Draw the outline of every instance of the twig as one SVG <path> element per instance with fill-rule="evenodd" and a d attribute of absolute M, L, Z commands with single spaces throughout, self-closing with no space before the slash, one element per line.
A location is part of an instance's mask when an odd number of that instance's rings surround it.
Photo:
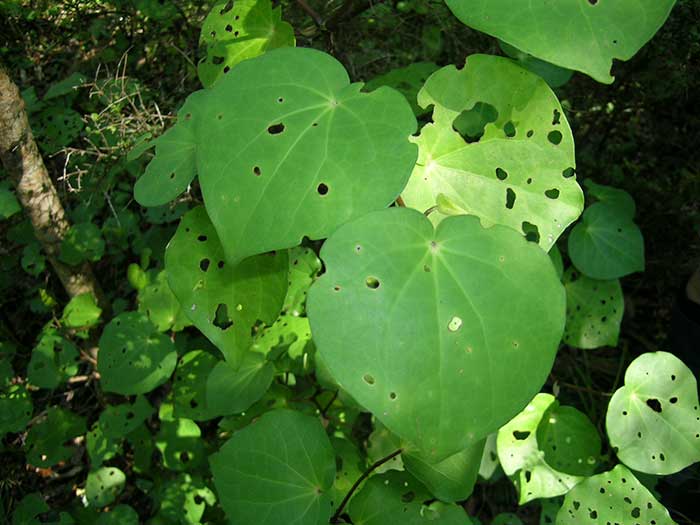
<path fill-rule="evenodd" d="M 316 26 L 321 27 L 323 26 L 323 20 L 321 16 L 304 0 L 296 0 L 297 4 L 305 11 L 314 22 Z"/>
<path fill-rule="evenodd" d="M 402 453 L 402 449 L 398 449 L 387 456 L 375 462 L 358 478 L 341 502 L 336 511 L 331 518 L 330 523 L 338 523 L 338 519 L 339 519 L 345 506 L 363 480 L 367 478 L 375 469 Z"/>

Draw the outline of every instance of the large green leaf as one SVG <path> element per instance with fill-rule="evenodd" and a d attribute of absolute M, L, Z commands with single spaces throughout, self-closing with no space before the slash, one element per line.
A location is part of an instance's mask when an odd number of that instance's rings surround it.
<path fill-rule="evenodd" d="M 163 332 L 168 330 L 179 331 L 190 324 L 177 299 L 171 290 L 168 281 L 167 272 L 161 271 L 156 274 L 153 281 L 141 287 L 138 292 L 138 311 L 144 313 L 159 331 Z M 130 265 L 131 269 L 138 266 L 134 265 Z"/>
<path fill-rule="evenodd" d="M 396 198 L 407 181 L 418 151 L 407 139 L 416 127 L 415 118 L 406 100 L 397 92 L 385 87 L 366 94 L 360 91 L 361 84 L 350 84 L 347 73 L 341 64 L 328 55 L 312 49 L 282 48 L 240 63 L 210 89 L 193 94 L 185 104 L 193 110 L 183 113 L 176 126 L 184 125 L 192 129 L 196 148 L 196 166 L 207 211 L 218 233 L 228 262 L 234 264 L 252 255 L 298 245 L 304 235 L 316 240 L 329 236 L 340 224 L 373 210 L 384 208 Z M 155 189 L 163 182 L 143 182 Z M 136 199 L 145 204 L 137 190 Z"/>
<path fill-rule="evenodd" d="M 331 513 L 330 494 L 335 474 L 335 455 L 319 419 L 295 411 L 285 410 L 274 410 L 263 415 L 260 419 L 236 433 L 210 460 L 214 481 L 223 507 L 230 521 L 234 523 L 255 523 L 261 525 L 277 525 L 281 523 L 292 525 L 327 525 Z"/>
<path fill-rule="evenodd" d="M 167 381 L 175 368 L 177 357 L 174 345 L 167 336 L 158 332 L 156 327 L 143 314 L 136 312 L 125 312 L 114 318 L 105 328 L 100 338 L 98 365 L 103 390 L 126 395 L 147 393 Z"/>
<path fill-rule="evenodd" d="M 432 74 L 419 94 L 418 101 L 422 107 L 434 106 L 432 122 L 423 127 L 419 136 L 414 141 L 419 145 L 419 158 L 410 180 L 402 195 L 406 205 L 424 211 L 437 205 L 439 209 L 430 216 L 436 223 L 445 214 L 472 214 L 481 217 L 485 222 L 503 224 L 525 234 L 534 229 L 536 240 L 547 251 L 568 226 L 579 216 L 583 208 L 583 193 L 575 178 L 570 176 L 575 165 L 573 136 L 560 104 L 545 81 L 506 58 L 483 55 L 469 56 L 463 70 L 448 66 Z M 465 142 L 458 131 L 476 108 L 491 107 L 494 113 L 484 124 L 482 137 L 476 142 Z"/>
<path fill-rule="evenodd" d="M 632 273 L 644 270 L 645 263 L 643 238 L 640 229 L 619 206 L 603 202 L 596 202 L 585 210 L 581 221 L 572 229 L 568 241 L 568 253 L 575 267 L 589 277 L 602 280 L 616 279 Z"/>
<path fill-rule="evenodd" d="M 154 409 L 145 397 L 141 396 L 137 396 L 133 402 L 129 402 L 116 405 L 108 405 L 99 416 L 99 427 L 101 431 L 107 438 L 118 439 L 123 437 L 132 432 L 144 422 L 153 413 Z"/>
<path fill-rule="evenodd" d="M 672 354 L 664 352 L 642 354 L 630 364 L 625 374 L 625 385 L 616 391 L 609 403 L 606 419 L 606 428 L 611 444 L 615 449 L 619 459 L 634 470 L 650 474 L 665 475 L 675 473 L 700 460 L 700 412 L 696 379 L 690 369 Z"/>
<path fill-rule="evenodd" d="M 176 369 L 172 387 L 173 407 L 173 416 L 188 418 L 195 420 L 207 420 L 226 413 L 217 411 L 208 404 L 207 383 L 209 375 L 220 361 L 210 353 L 202 350 L 195 350 L 187 353 L 180 358 Z M 228 402 L 235 402 L 237 398 L 233 397 Z"/>
<path fill-rule="evenodd" d="M 155 445 L 161 454 L 165 468 L 177 471 L 186 471 L 198 469 L 206 465 L 205 443 L 201 435 L 201 430 L 195 421 L 185 418 L 177 418 L 173 416 L 173 405 L 165 403 L 160 406 L 159 415 L 161 423 L 159 431 L 155 438 Z"/>
<path fill-rule="evenodd" d="M 556 525 L 598 525 L 606 523 L 625 525 L 670 525 L 675 524 L 668 512 L 625 466 L 619 464 L 611 470 L 586 479 L 570 491 L 565 497 L 564 503 L 557 515 Z"/>
<path fill-rule="evenodd" d="M 184 216 L 166 251 L 165 263 L 170 287 L 180 303 L 185 314 L 219 349 L 232 366 L 238 366 L 244 353 L 253 342 L 252 332 L 259 322 L 271 324 L 280 312 L 287 288 L 287 255 L 285 251 L 252 257 L 235 267 L 224 261 L 224 251 L 203 206 L 194 209 Z"/>
<path fill-rule="evenodd" d="M 560 66 L 584 72 L 600 82 L 609 83 L 614 79 L 609 73 L 613 59 L 628 60 L 652 37 L 666 19 L 676 0 L 619 0 L 612 2 L 593 0 L 565 0 L 553 5 L 549 0 L 534 0 L 516 3 L 511 0 L 447 0 L 447 5 L 462 22 L 471 27 L 496 37 L 534 56 Z"/>
<path fill-rule="evenodd" d="M 552 395 L 539 393 L 522 412 L 499 430 L 497 440 L 498 457 L 505 473 L 512 477 L 519 493 L 519 505 L 538 498 L 548 498 L 564 494 L 584 478 L 556 470 L 546 460 L 546 453 L 540 450 L 538 429 L 547 411 L 556 401 Z M 576 453 L 571 442 L 568 446 L 572 448 L 568 454 L 572 455 Z"/>
<path fill-rule="evenodd" d="M 404 472 L 391 471 L 384 474 L 372 476 L 358 493 L 351 499 L 348 511 L 353 523 L 357 525 L 420 525 L 424 524 L 439 525 L 469 525 L 473 522 L 462 508 L 456 505 L 448 505 L 437 501 L 427 507 L 423 502 L 433 499 L 432 495 L 412 476 Z"/>
<path fill-rule="evenodd" d="M 416 446 L 429 462 L 437 462 L 486 437 L 522 409 L 541 387 L 551 367 L 564 328 L 565 294 L 547 254 L 512 230 L 498 225 L 485 230 L 476 217 L 464 216 L 446 218 L 435 229 L 421 213 L 405 208 L 393 208 L 367 215 L 342 227 L 324 244 L 321 254 L 328 271 L 310 289 L 308 307 L 313 337 L 322 358 L 339 385 L 399 436 Z"/>
<path fill-rule="evenodd" d="M 31 359 L 27 368 L 28 379 L 32 384 L 42 388 L 54 388 L 78 372 L 79 351 L 74 344 L 61 336 L 59 332 L 52 328 L 47 328 L 43 332 L 36 346 L 32 351 Z"/>
<path fill-rule="evenodd" d="M 62 314 L 61 323 L 64 327 L 71 328 L 81 328 L 92 327 L 98 323 L 102 310 L 96 303 L 94 296 L 90 292 L 73 297 L 65 307 Z"/>
<path fill-rule="evenodd" d="M 254 352 L 250 352 L 245 354 L 238 369 L 233 369 L 228 362 L 218 362 L 211 371 L 206 382 L 206 399 L 209 409 L 217 415 L 228 415 L 241 413 L 245 411 L 263 396 L 270 386 L 274 375 L 274 366 L 261 354 Z"/>
<path fill-rule="evenodd" d="M 67 410 L 54 406 L 47 409 L 46 417 L 31 426 L 26 439 L 26 448 L 27 462 L 37 467 L 50 467 L 62 461 L 69 459 L 73 452 L 73 448 L 69 446 L 72 439 L 86 433 L 85 419 Z"/>
<path fill-rule="evenodd" d="M 428 488 L 430 493 L 442 501 L 451 502 L 466 500 L 471 494 L 475 484 L 485 443 L 484 439 L 451 456 L 437 463 L 426 462 L 420 454 L 404 453 L 402 457 L 405 468 Z"/>
<path fill-rule="evenodd" d="M 198 63 L 198 75 L 203 85 L 208 88 L 224 74 L 228 73 L 232 67 L 243 60 L 252 58 L 272 49 L 295 45 L 294 29 L 287 23 L 281 20 L 281 10 L 279 6 L 273 9 L 271 0 L 236 0 L 235 2 L 221 1 L 215 4 L 203 23 L 199 42 L 206 45 L 207 55 Z"/>
<path fill-rule="evenodd" d="M 32 418 L 33 406 L 31 397 L 25 385 L 12 385 L 6 391 L 0 390 L 0 438 L 4 436 L 7 432 L 21 432 Z"/>
<path fill-rule="evenodd" d="M 613 346 L 617 345 L 624 308 L 624 300 L 619 280 L 600 280 L 592 279 L 581 274 L 574 268 L 569 268 L 563 277 L 567 295 L 567 322 L 564 335 L 564 342 L 577 348 L 590 349 L 608 345 Z"/>

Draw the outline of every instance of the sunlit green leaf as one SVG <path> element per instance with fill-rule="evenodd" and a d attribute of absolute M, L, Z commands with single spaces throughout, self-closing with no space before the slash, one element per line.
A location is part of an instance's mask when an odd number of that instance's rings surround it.
<path fill-rule="evenodd" d="M 242 413 L 262 397 L 270 386 L 274 373 L 274 367 L 262 354 L 250 352 L 245 354 L 238 369 L 234 369 L 227 362 L 221 361 L 214 366 L 206 382 L 206 401 L 210 411 L 217 415 L 228 415 Z"/>
<path fill-rule="evenodd" d="M 126 477 L 122 471 L 114 467 L 103 467 L 89 473 L 86 482 L 86 496 L 89 504 L 98 507 L 103 507 L 112 503 L 124 488 Z"/>
<path fill-rule="evenodd" d="M 178 361 L 172 386 L 173 410 L 174 417 L 182 417 L 197 420 L 206 420 L 224 414 L 215 410 L 209 406 L 207 398 L 207 379 L 220 361 L 210 353 L 202 350 L 194 350 L 182 356 Z M 237 400 L 232 397 L 229 402 Z"/>

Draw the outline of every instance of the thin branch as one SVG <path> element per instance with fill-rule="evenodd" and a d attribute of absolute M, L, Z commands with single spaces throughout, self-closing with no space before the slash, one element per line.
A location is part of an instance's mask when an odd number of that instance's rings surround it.
<path fill-rule="evenodd" d="M 315 10 L 304 0 L 296 0 L 297 3 L 306 13 L 314 22 L 317 27 L 323 27 L 323 20 L 316 10 Z"/>
<path fill-rule="evenodd" d="M 402 449 L 398 449 L 387 456 L 375 462 L 360 476 L 350 489 L 331 518 L 330 523 L 339 523 L 338 521 L 347 503 L 361 483 L 377 468 L 402 453 Z"/>

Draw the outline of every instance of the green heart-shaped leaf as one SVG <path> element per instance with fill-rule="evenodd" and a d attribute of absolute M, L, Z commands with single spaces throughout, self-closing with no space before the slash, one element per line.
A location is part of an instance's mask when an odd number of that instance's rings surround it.
<path fill-rule="evenodd" d="M 447 0 L 448 7 L 464 24 L 498 38 L 534 56 L 560 66 L 584 72 L 600 82 L 611 83 L 614 78 L 609 74 L 613 59 L 628 60 L 650 39 L 666 20 L 675 0 L 624 0 L 613 2 L 593 0 L 572 0 L 554 7 L 548 0 L 534 0 L 514 4 L 511 0 Z"/>
<path fill-rule="evenodd" d="M 33 384 L 41 388 L 54 388 L 78 372 L 79 351 L 74 344 L 61 336 L 59 332 L 52 328 L 48 328 L 43 331 L 36 347 L 32 351 L 31 359 L 27 368 L 28 379 Z"/>
<path fill-rule="evenodd" d="M 366 215 L 340 228 L 323 246 L 321 254 L 328 271 L 310 289 L 308 307 L 314 341 L 327 367 L 340 386 L 402 438 L 416 446 L 430 462 L 436 462 L 462 450 L 499 428 L 527 404 L 548 375 L 563 331 L 565 307 L 564 290 L 546 253 L 510 229 L 498 225 L 485 230 L 474 216 L 449 217 L 434 228 L 422 214 L 406 208 L 393 208 Z"/>
<path fill-rule="evenodd" d="M 396 199 L 407 180 L 417 155 L 416 147 L 407 140 L 416 127 L 415 118 L 406 100 L 397 92 L 385 87 L 369 93 L 360 92 L 361 84 L 351 84 L 343 66 L 330 56 L 312 49 L 282 48 L 240 63 L 210 89 L 193 94 L 184 105 L 193 109 L 182 115 L 178 123 L 192 129 L 196 148 L 196 167 L 208 214 L 218 233 L 228 262 L 234 264 L 252 255 L 299 245 L 303 236 L 318 239 L 328 237 L 340 224 L 373 210 L 382 209 Z M 163 184 L 161 176 L 158 181 L 141 183 L 155 189 Z M 158 150 L 154 162 L 159 163 Z"/>
<path fill-rule="evenodd" d="M 615 447 L 618 458 L 631 468 L 644 473 L 663 475 L 675 473 L 700 460 L 700 412 L 696 379 L 688 367 L 672 354 L 664 352 L 642 354 L 630 364 L 625 374 L 625 385 L 616 391 L 609 403 L 606 419 L 606 427 L 611 445 Z"/>
<path fill-rule="evenodd" d="M 556 403 L 555 397 L 549 394 L 539 393 L 524 410 L 498 431 L 497 444 L 498 457 L 505 473 L 511 476 L 519 492 L 519 505 L 538 498 L 548 498 L 564 494 L 585 478 L 559 471 L 545 461 L 545 453 L 540 450 L 537 432 L 539 426 L 548 409 Z"/>
<path fill-rule="evenodd" d="M 275 48 L 295 45 L 294 30 L 289 24 L 281 20 L 281 10 L 279 6 L 273 9 L 271 0 L 236 0 L 235 2 L 223 1 L 216 3 L 203 23 L 199 43 L 206 44 L 207 56 L 202 59 L 198 65 L 198 75 L 204 87 L 210 87 L 224 74 L 228 73 L 231 68 L 243 60 L 255 57 Z"/>
<path fill-rule="evenodd" d="M 624 300 L 619 280 L 598 280 L 589 278 L 577 272 L 575 268 L 569 268 L 563 277 L 567 295 L 567 322 L 564 335 L 564 342 L 577 348 L 590 349 L 608 345 L 613 346 L 617 345 L 620 328 L 624 310 Z"/>
<path fill-rule="evenodd" d="M 318 419 L 295 411 L 285 410 L 274 410 L 263 415 L 260 419 L 234 434 L 210 460 L 214 480 L 223 508 L 232 523 L 255 523 L 261 525 L 277 525 L 281 523 L 300 525 L 327 525 L 331 513 L 330 494 L 335 474 L 335 455 L 323 427 Z"/>
<path fill-rule="evenodd" d="M 132 432 L 144 422 L 155 411 L 146 398 L 142 396 L 137 396 L 133 402 L 129 402 L 117 405 L 108 405 L 99 416 L 99 426 L 101 431 L 107 438 L 118 439 L 123 437 Z"/>
<path fill-rule="evenodd" d="M 140 394 L 148 392 L 167 381 L 175 368 L 177 357 L 174 345 L 167 336 L 158 332 L 156 327 L 142 314 L 137 312 L 125 312 L 114 318 L 105 328 L 100 339 L 98 365 L 101 377 L 101 386 L 104 391 L 118 393 L 124 395 Z"/>
<path fill-rule="evenodd" d="M 221 361 L 208 352 L 201 350 L 195 350 L 187 353 L 179 359 L 175 374 L 172 388 L 173 408 L 173 414 L 177 417 L 189 418 L 195 420 L 207 420 L 223 414 L 209 406 L 207 392 L 207 380 L 209 375 Z M 236 398 L 232 397 L 229 401 L 235 402 Z"/>
<path fill-rule="evenodd" d="M 568 241 L 568 253 L 575 267 L 589 277 L 602 280 L 616 279 L 638 271 L 643 271 L 645 266 L 644 245 L 642 234 L 637 225 L 617 206 L 602 202 L 597 202 L 586 209 L 581 220 L 571 231 Z"/>
<path fill-rule="evenodd" d="M 414 141 L 419 145 L 419 158 L 410 180 L 402 195 L 406 205 L 424 211 L 437 205 L 439 211 L 430 215 L 433 221 L 438 222 L 444 214 L 472 214 L 481 217 L 485 222 L 503 224 L 525 234 L 534 228 L 536 237 L 543 249 L 548 250 L 568 225 L 578 217 L 583 209 L 583 192 L 572 175 L 575 164 L 573 138 L 561 106 L 553 92 L 542 79 L 505 58 L 483 55 L 474 55 L 469 57 L 462 71 L 450 65 L 434 73 L 419 93 L 418 102 L 423 107 L 433 106 L 432 122 L 423 127 L 419 136 Z M 483 128 L 483 136 L 476 142 L 465 142 L 456 129 L 465 129 L 467 134 L 480 133 L 479 127 Z M 477 113 L 483 117 L 484 108 L 491 108 L 492 113 L 477 126 L 473 113 L 479 107 Z"/>
<path fill-rule="evenodd" d="M 198 207 L 187 213 L 182 219 L 176 233 L 170 242 L 166 251 L 165 263 L 170 287 L 180 303 L 185 314 L 223 354 L 233 367 L 238 366 L 243 355 L 253 342 L 252 332 L 259 322 L 270 324 L 275 320 L 282 306 L 287 288 L 287 255 L 285 251 L 250 258 L 234 268 L 231 264 L 224 261 L 224 251 L 204 208 Z"/>
<path fill-rule="evenodd" d="M 262 397 L 269 388 L 274 376 L 274 366 L 266 360 L 264 356 L 255 352 L 250 352 L 245 354 L 239 367 L 235 370 L 228 362 L 220 362 L 211 370 L 206 383 L 206 400 L 211 411 L 218 415 L 228 415 L 242 413 Z"/>
<path fill-rule="evenodd" d="M 622 525 L 646 524 L 669 525 L 675 524 L 665 507 L 659 503 L 644 485 L 642 485 L 628 469 L 622 465 L 618 465 L 611 470 L 588 478 L 568 492 L 556 518 L 556 525 L 598 525 L 602 523 L 618 523 Z"/>
<path fill-rule="evenodd" d="M 205 443 L 201 435 L 201 430 L 195 421 L 185 418 L 177 418 L 173 416 L 173 406 L 167 402 L 160 406 L 159 415 L 161 422 L 159 431 L 154 440 L 156 447 L 160 452 L 163 460 L 163 464 L 166 468 L 177 471 L 186 471 L 200 469 L 206 464 L 206 458 Z"/>

